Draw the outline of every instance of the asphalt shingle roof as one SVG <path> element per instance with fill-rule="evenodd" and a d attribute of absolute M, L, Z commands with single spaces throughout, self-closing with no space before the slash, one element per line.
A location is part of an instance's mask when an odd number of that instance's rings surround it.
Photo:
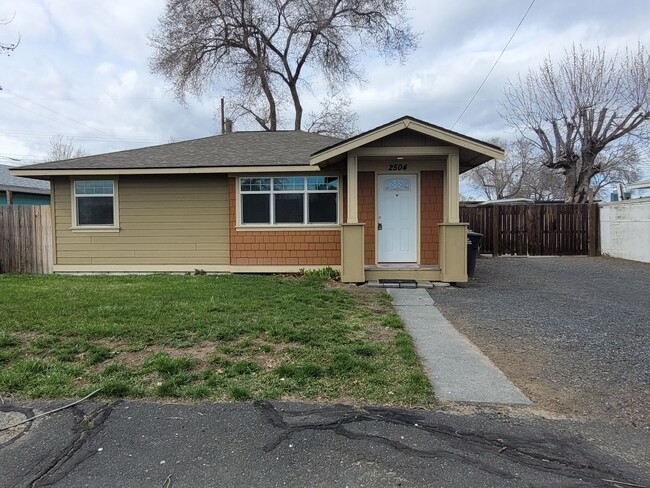
<path fill-rule="evenodd" d="M 338 138 L 300 131 L 285 131 L 269 132 L 239 132 L 174 143 L 72 159 L 42 163 L 22 168 L 37 169 L 123 169 L 156 168 L 210 167 L 237 167 L 271 165 L 309 165 L 311 154 L 323 148 L 341 142 Z"/>
<path fill-rule="evenodd" d="M 4 165 L 0 165 L 0 189 L 8 189 L 14 191 L 22 191 L 29 192 L 29 190 L 35 190 L 39 193 L 49 192 L 50 188 L 49 182 L 28 178 L 17 177 L 10 175 L 9 170 L 12 169 L 23 168 L 21 167 L 17 167 Z"/>

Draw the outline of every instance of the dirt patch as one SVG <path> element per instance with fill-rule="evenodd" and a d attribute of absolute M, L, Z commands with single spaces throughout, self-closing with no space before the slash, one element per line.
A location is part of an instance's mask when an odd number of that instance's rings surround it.
<path fill-rule="evenodd" d="M 147 346 L 137 351 L 129 351 L 124 349 L 129 346 L 123 343 L 121 347 L 114 347 L 115 343 L 108 341 L 102 343 L 114 351 L 114 357 L 95 365 L 91 368 L 94 372 L 98 372 L 102 370 L 107 366 L 111 364 L 118 363 L 130 368 L 138 368 L 152 355 L 158 353 L 164 353 L 174 358 L 188 356 L 196 360 L 199 365 L 206 363 L 215 352 L 215 343 L 204 342 L 185 348 L 175 348 L 164 346 Z"/>
<path fill-rule="evenodd" d="M 637 390 L 631 391 L 614 382 L 590 381 L 587 364 L 581 363 L 581 358 L 574 353 L 569 354 L 560 349 L 544 349 L 538 344 L 528 343 L 520 339 L 511 339 L 507 341 L 498 341 L 485 339 L 463 327 L 459 326 L 472 342 L 498 366 L 510 380 L 530 398 L 534 405 L 525 412 L 538 413 L 547 418 L 569 418 L 581 420 L 595 419 L 645 427 L 650 426 L 650 413 L 647 408 L 650 397 L 643 401 L 638 396 L 643 393 Z M 574 372 L 573 376 L 566 377 L 568 371 Z"/>

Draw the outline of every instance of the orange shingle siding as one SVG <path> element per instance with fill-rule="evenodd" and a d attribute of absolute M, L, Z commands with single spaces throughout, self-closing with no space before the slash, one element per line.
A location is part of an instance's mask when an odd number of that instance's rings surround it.
<path fill-rule="evenodd" d="M 358 217 L 360 223 L 365 223 L 364 247 L 365 257 L 364 261 L 366 265 L 373 265 L 376 263 L 375 252 L 375 172 L 358 172 Z"/>
<path fill-rule="evenodd" d="M 284 265 L 315 266 L 340 265 L 341 251 L 341 239 L 339 230 L 325 231 L 236 231 L 236 178 L 229 178 L 228 184 L 229 192 L 230 248 L 230 259 L 231 265 Z"/>
<path fill-rule="evenodd" d="M 422 265 L 433 265 L 438 264 L 439 258 L 439 231 L 438 224 L 443 222 L 443 171 L 422 171 L 421 174 L 420 220 L 421 218 L 420 237 L 420 261 Z"/>

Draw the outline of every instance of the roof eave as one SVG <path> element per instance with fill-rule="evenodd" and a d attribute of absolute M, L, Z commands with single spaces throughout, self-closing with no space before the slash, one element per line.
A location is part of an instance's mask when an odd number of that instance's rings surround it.
<path fill-rule="evenodd" d="M 61 176 L 101 176 L 171 174 L 220 174 L 243 173 L 301 172 L 316 172 L 321 171 L 319 167 L 308 165 L 265 165 L 261 166 L 210 166 L 188 167 L 142 168 L 89 168 L 67 169 L 27 169 L 15 170 L 15 176 L 31 178 Z"/>
<path fill-rule="evenodd" d="M 484 162 L 494 159 L 503 159 L 505 155 L 503 149 L 484 144 L 477 140 L 466 138 L 461 135 L 435 127 L 409 117 L 404 117 L 393 122 L 361 135 L 352 138 L 313 154 L 310 160 L 310 165 L 319 165 L 331 159 L 387 136 L 405 129 L 409 129 L 444 141 L 454 146 L 467 149 L 477 153 L 487 158 Z"/>
<path fill-rule="evenodd" d="M 9 191 L 17 193 L 26 193 L 44 195 L 50 195 L 51 191 L 48 189 L 43 189 L 28 187 L 9 185 L 0 185 L 0 191 Z"/>

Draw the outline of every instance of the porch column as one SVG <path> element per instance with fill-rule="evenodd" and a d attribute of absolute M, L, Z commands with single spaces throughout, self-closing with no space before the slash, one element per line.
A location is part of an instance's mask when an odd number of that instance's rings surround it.
<path fill-rule="evenodd" d="M 348 153 L 347 158 L 347 223 L 355 224 L 358 223 L 358 166 L 357 155 L 354 153 Z"/>
<path fill-rule="evenodd" d="M 361 223 L 347 223 L 341 225 L 341 281 L 345 283 L 360 283 L 365 282 L 364 255 L 365 257 L 364 246 L 364 232 L 365 224 Z"/>
<path fill-rule="evenodd" d="M 457 148 L 452 148 L 451 152 L 448 154 L 447 163 L 447 167 L 445 173 L 445 193 L 446 199 L 445 203 L 444 218 L 445 223 L 459 223 L 459 200 L 460 196 L 459 189 L 459 152 Z"/>
<path fill-rule="evenodd" d="M 468 282 L 467 267 L 467 223 L 440 223 L 439 226 L 440 245 L 439 258 L 439 263 L 441 271 L 441 281 L 446 282 Z"/>
<path fill-rule="evenodd" d="M 341 225 L 341 281 L 348 283 L 358 283 L 365 282 L 364 257 L 364 230 L 365 224 L 358 222 L 358 162 L 356 153 L 348 153 L 347 158 L 347 222 Z"/>

